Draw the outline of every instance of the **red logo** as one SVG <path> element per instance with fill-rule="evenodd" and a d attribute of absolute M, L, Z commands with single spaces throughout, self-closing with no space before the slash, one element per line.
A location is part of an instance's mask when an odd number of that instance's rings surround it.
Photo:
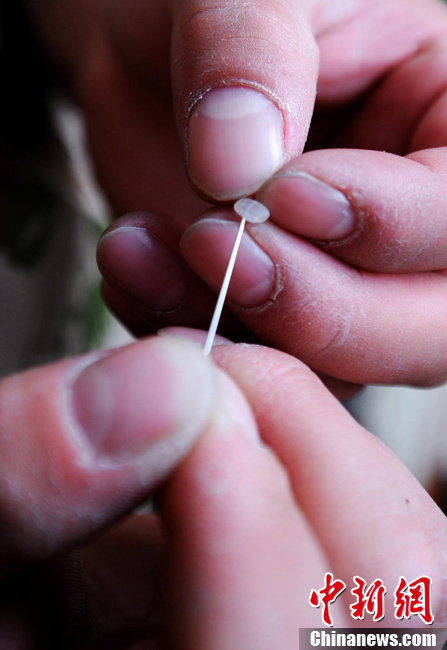
<path fill-rule="evenodd" d="M 399 583 L 394 593 L 395 618 L 400 620 L 404 618 L 409 619 L 414 615 L 418 615 L 424 623 L 429 624 L 433 623 L 434 619 L 431 606 L 431 597 L 432 579 L 426 576 L 422 576 L 409 583 L 404 577 L 400 577 Z M 350 605 L 351 618 L 363 621 L 366 613 L 372 616 L 375 623 L 381 620 L 385 617 L 385 599 L 386 589 L 382 579 L 376 579 L 368 587 L 366 581 L 357 575 L 353 579 L 356 586 L 351 590 L 351 594 L 355 597 L 355 601 Z M 318 608 L 323 604 L 322 615 L 322 622 L 328 626 L 333 626 L 333 620 L 330 607 L 346 588 L 346 584 L 341 580 L 334 580 L 334 574 L 327 572 L 324 579 L 324 587 L 318 590 L 312 590 L 309 597 L 309 605 Z"/>
<path fill-rule="evenodd" d="M 373 621 L 377 622 L 384 618 L 384 611 L 385 607 L 384 598 L 386 590 L 382 580 L 378 579 L 373 582 L 366 591 L 367 582 L 359 576 L 354 576 L 354 582 L 358 585 L 351 590 L 352 595 L 356 597 L 356 601 L 350 605 L 350 609 L 352 618 L 360 620 L 364 620 L 365 612 L 373 616 Z"/>
<path fill-rule="evenodd" d="M 405 578 L 401 577 L 398 585 L 394 593 L 395 615 L 396 619 L 409 618 L 414 615 L 418 615 L 427 624 L 431 624 L 435 620 L 431 608 L 431 594 L 432 580 L 426 576 L 422 576 L 409 584 Z"/>
<path fill-rule="evenodd" d="M 309 599 L 309 603 L 314 607 L 319 607 L 323 603 L 322 620 L 328 626 L 332 626 L 333 622 L 330 610 L 330 605 L 334 603 L 340 594 L 346 589 L 346 585 L 343 581 L 339 580 L 334 581 L 332 573 L 325 573 L 325 586 L 318 591 L 312 589 Z"/>

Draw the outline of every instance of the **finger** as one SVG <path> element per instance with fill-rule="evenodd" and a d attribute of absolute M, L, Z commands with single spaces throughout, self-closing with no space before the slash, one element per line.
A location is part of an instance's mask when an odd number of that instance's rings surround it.
<path fill-rule="evenodd" d="M 424 385 L 443 381 L 447 375 L 446 337 L 444 324 L 447 317 L 447 308 L 444 298 L 446 278 L 441 272 L 415 275 L 380 275 L 356 270 L 306 242 L 268 222 L 258 226 L 250 226 L 242 239 L 228 294 L 232 309 L 238 317 L 264 341 L 301 359 L 320 372 L 355 383 L 412 383 Z M 235 238 L 237 227 L 228 211 L 218 209 L 211 211 L 187 230 L 182 239 L 182 252 L 190 266 L 215 290 L 220 286 Z"/>
<path fill-rule="evenodd" d="M 138 336 L 156 332 L 160 327 L 181 325 L 193 328 L 208 329 L 216 301 L 215 295 L 186 265 L 179 254 L 179 241 L 183 229 L 161 215 L 153 213 L 140 213 L 126 216 L 118 220 L 103 234 L 98 243 L 97 256 L 98 265 L 106 281 L 102 287 L 102 295 L 111 312 L 128 327 L 132 333 Z M 219 328 L 220 332 L 236 341 L 253 339 L 245 326 L 228 310 L 224 310 Z"/>
<path fill-rule="evenodd" d="M 194 0 L 183 1 L 173 0 L 172 75 L 175 108 L 190 178 L 200 193 L 215 200 L 230 200 L 253 192 L 288 158 L 302 152 L 313 110 L 318 69 L 318 53 L 306 14 L 315 3 L 268 0 L 257 0 L 253 3 Z"/>
<path fill-rule="evenodd" d="M 322 246 L 326 250 L 359 268 L 383 272 L 415 272 L 447 268 L 447 222 L 445 218 L 447 159 L 447 148 L 414 153 L 407 158 L 372 151 L 336 150 L 309 152 L 288 165 L 262 189 L 258 197 L 270 210 L 274 221 L 291 233 L 326 241 Z"/>
<path fill-rule="evenodd" d="M 186 309 L 181 313 L 157 314 L 145 308 L 144 303 L 137 301 L 124 292 L 111 287 L 103 282 L 101 288 L 101 293 L 107 307 L 112 313 L 129 331 L 133 335 L 138 338 L 155 333 L 159 334 L 161 328 L 184 329 L 184 325 L 178 325 L 179 321 L 183 324 L 189 322 L 188 332 L 198 332 L 197 338 L 201 343 L 211 321 L 211 315 L 207 318 L 194 310 L 194 302 L 191 298 L 191 308 L 189 318 Z M 237 342 L 260 343 L 259 338 L 234 316 L 230 310 L 224 308 L 219 325 L 217 338 Z M 198 325 L 205 329 L 199 329 L 194 325 Z"/>
<path fill-rule="evenodd" d="M 240 405 L 240 395 L 226 377 L 222 389 L 227 392 L 228 400 L 236 404 L 237 419 L 227 412 L 220 412 L 220 417 L 166 487 L 161 503 L 161 513 L 167 527 L 169 556 L 167 560 L 168 572 L 164 580 L 166 588 L 164 610 L 167 614 L 166 625 L 173 647 L 202 649 L 221 648 L 294 649 L 298 646 L 299 626 L 316 626 L 320 613 L 307 605 L 311 585 L 320 580 L 326 565 L 313 534 L 291 496 L 286 474 L 271 453 L 260 444 L 251 413 Z"/>
<path fill-rule="evenodd" d="M 401 575 L 411 580 L 425 574 L 433 579 L 433 610 L 438 626 L 444 625 L 446 613 L 445 598 L 446 541 L 447 531 L 445 517 L 410 473 L 382 443 L 359 426 L 307 368 L 292 358 L 267 348 L 234 346 L 221 346 L 215 350 L 215 358 L 233 377 L 245 393 L 256 415 L 262 438 L 273 450 L 288 472 L 296 498 L 316 533 L 333 567 L 334 576 L 353 586 L 353 575 L 362 576 L 368 584 L 380 577 L 387 588 L 386 607 L 393 608 L 392 597 Z M 391 626 L 389 613 L 383 623 Z"/>
<path fill-rule="evenodd" d="M 431 42 L 444 31 L 446 13 L 444 5 L 437 0 L 416 0 L 410 4 L 405 0 L 379 0 L 374 3 L 321 3 L 313 18 L 313 24 L 320 52 L 320 72 L 318 84 L 318 102 L 324 106 L 333 105 L 342 105 L 348 101 L 360 96 L 372 88 L 379 86 L 382 79 L 392 71 L 409 62 L 431 46 Z M 398 100 L 405 101 L 402 95 Z"/>
<path fill-rule="evenodd" d="M 308 150 L 339 146 L 346 148 L 374 149 L 397 153 L 406 153 L 414 133 L 415 125 L 440 91 L 445 65 L 441 52 L 446 27 L 447 13 L 445 5 L 437 0 L 416 0 L 410 4 L 405 0 L 381 0 L 377 2 L 321 3 L 313 16 L 313 27 L 320 53 L 320 70 L 315 111 L 307 144 Z"/>
<path fill-rule="evenodd" d="M 430 34 L 426 34 L 412 54 L 406 57 L 389 71 L 371 92 L 367 100 L 350 122 L 339 142 L 344 147 L 379 150 L 404 155 L 410 152 L 431 147 L 445 146 L 445 117 L 442 119 L 442 106 L 445 101 L 447 82 L 447 73 L 445 64 L 447 52 L 445 37 L 447 26 L 447 9 L 443 3 L 431 2 L 419 6 L 424 12 L 426 22 L 432 25 Z"/>
<path fill-rule="evenodd" d="M 145 498 L 150 490 L 170 473 L 196 441 L 212 411 L 215 381 L 212 366 L 195 347 L 176 340 L 164 340 L 159 338 L 138 343 L 114 352 L 95 355 L 33 370 L 3 380 L 0 384 L 0 401 L 1 425 L 0 450 L 1 466 L 0 513 L 2 533 L 1 572 L 10 572 L 23 563 L 49 557 L 97 532 Z"/>
<path fill-rule="evenodd" d="M 353 398 L 364 387 L 352 383 L 335 379 L 322 373 L 317 373 L 317 375 L 329 391 L 339 400 L 343 402 Z M 193 341 L 204 347 L 208 333 L 205 331 L 181 327 L 168 327 L 158 331 L 158 336 L 173 336 L 181 339 L 185 339 Z M 214 340 L 213 345 L 213 351 L 216 346 L 232 343 L 229 340 L 221 336 L 217 335 Z M 259 344 L 259 341 L 255 341 L 254 344 Z M 249 341 L 244 340 L 245 344 Z"/>

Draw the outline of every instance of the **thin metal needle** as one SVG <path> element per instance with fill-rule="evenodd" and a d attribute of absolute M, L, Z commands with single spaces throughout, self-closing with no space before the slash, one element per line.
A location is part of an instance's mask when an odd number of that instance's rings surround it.
<path fill-rule="evenodd" d="M 246 219 L 242 218 L 239 227 L 237 235 L 230 258 L 226 272 L 215 308 L 210 326 L 203 351 L 204 356 L 208 356 L 211 351 L 224 304 L 231 277 L 234 267 L 245 225 Z"/>

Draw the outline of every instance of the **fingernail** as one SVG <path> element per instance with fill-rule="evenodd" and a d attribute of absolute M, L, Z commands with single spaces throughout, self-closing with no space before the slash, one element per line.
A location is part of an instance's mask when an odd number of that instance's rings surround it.
<path fill-rule="evenodd" d="M 335 240 L 344 238 L 352 234 L 357 226 L 357 220 L 350 203 L 342 192 L 317 178 L 305 172 L 295 172 L 276 176 L 260 191 L 258 199 L 268 207 L 275 222 L 284 228 L 294 233 L 311 238 L 325 240 Z"/>
<path fill-rule="evenodd" d="M 71 405 L 77 428 L 95 458 L 115 460 L 132 459 L 144 455 L 163 439 L 178 448 L 185 447 L 200 431 L 209 415 L 213 398 L 215 380 L 212 365 L 193 344 L 175 339 L 154 338 L 130 346 L 103 358 L 82 370 L 73 383 L 71 394 Z"/>
<path fill-rule="evenodd" d="M 185 233 L 181 242 L 182 255 L 197 274 L 217 293 L 220 289 L 236 237 L 238 226 L 235 222 L 206 218 L 191 226 Z M 245 232 L 242 238 L 227 296 L 230 301 L 241 307 L 256 307 L 265 303 L 274 292 L 276 284 L 276 277 L 275 266 L 264 250 Z"/>
<path fill-rule="evenodd" d="M 249 88 L 235 86 L 214 89 L 198 101 L 191 114 L 189 124 L 189 144 L 188 161 L 191 178 L 197 187 L 213 198 L 220 200 L 228 200 L 253 193 L 282 165 L 284 157 L 283 138 L 283 120 L 279 109 L 262 93 Z"/>
<path fill-rule="evenodd" d="M 178 307 L 186 296 L 187 290 L 187 271 L 184 265 L 177 256 L 165 247 L 157 238 L 144 228 L 130 226 L 113 230 L 103 236 L 98 246 L 98 263 L 107 280 L 111 280 L 131 296 L 153 310 L 159 312 L 168 312 Z"/>

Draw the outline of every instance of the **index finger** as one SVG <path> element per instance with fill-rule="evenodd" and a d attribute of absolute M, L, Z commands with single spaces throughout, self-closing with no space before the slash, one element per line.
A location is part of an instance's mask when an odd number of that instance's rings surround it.
<path fill-rule="evenodd" d="M 351 584 L 354 575 L 362 576 L 369 583 L 380 577 L 388 589 L 388 604 L 401 575 L 411 579 L 425 574 L 433 579 L 433 610 L 437 624 L 442 625 L 447 610 L 442 596 L 446 587 L 445 572 L 447 566 L 445 548 L 447 529 L 445 517 L 410 473 L 383 444 L 357 424 L 335 398 L 331 396 L 314 374 L 298 361 L 274 350 L 252 346 L 218 346 L 213 355 L 244 391 L 257 418 L 263 440 L 274 450 L 289 474 L 296 498 L 317 534 L 337 577 Z M 398 622 L 394 620 L 394 625 L 408 625 L 408 621 Z M 383 623 L 392 626 L 388 616 Z"/>
<path fill-rule="evenodd" d="M 275 222 L 292 233 L 319 240 L 319 245 L 327 251 L 361 269 L 386 273 L 404 273 L 439 270 L 447 268 L 447 221 L 445 217 L 447 162 L 447 147 L 440 147 L 436 149 L 417 152 L 405 157 L 382 152 L 338 149 L 308 152 L 282 169 L 261 191 L 258 198 L 267 205 Z M 444 131 L 439 132 L 439 142 L 443 145 Z"/>

